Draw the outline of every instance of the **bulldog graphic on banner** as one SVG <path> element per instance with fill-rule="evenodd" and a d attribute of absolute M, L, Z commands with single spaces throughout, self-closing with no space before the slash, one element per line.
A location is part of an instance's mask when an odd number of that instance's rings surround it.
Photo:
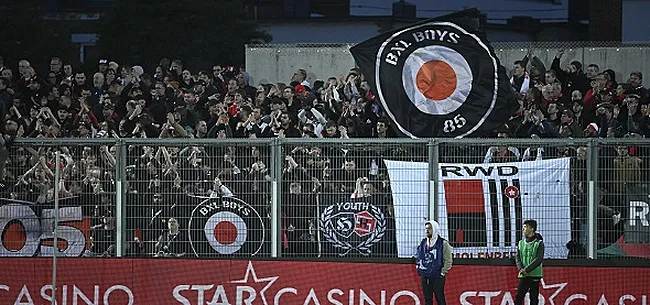
<path fill-rule="evenodd" d="M 406 136 L 414 138 L 431 137 L 459 137 L 478 136 L 491 131 L 508 120 L 518 106 L 505 70 L 501 65 L 485 34 L 472 26 L 449 16 L 443 16 L 438 18 L 417 23 L 404 28 L 387 32 L 356 45 L 350 49 L 354 59 L 381 102 L 388 115 L 399 130 Z M 454 15 L 464 15 L 463 11 Z"/>

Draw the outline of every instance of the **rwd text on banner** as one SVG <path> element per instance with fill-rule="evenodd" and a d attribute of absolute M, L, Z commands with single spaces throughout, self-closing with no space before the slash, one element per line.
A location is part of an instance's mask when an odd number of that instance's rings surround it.
<path fill-rule="evenodd" d="M 571 239 L 570 216 L 570 186 L 569 182 L 570 158 L 559 159 L 506 163 L 464 164 L 440 164 L 439 173 L 438 199 L 440 204 L 437 213 L 441 229 L 441 235 L 451 243 L 456 257 L 491 258 L 505 258 L 513 256 L 517 250 L 517 241 L 522 238 L 523 220 L 534 219 L 538 221 L 538 232 L 544 237 L 546 258 L 566 258 L 568 254 L 566 243 Z M 410 257 L 419 241 L 424 235 L 424 220 L 428 214 L 428 164 L 423 162 L 406 162 L 385 160 L 390 177 L 396 220 L 398 257 Z"/>
<path fill-rule="evenodd" d="M 635 244 L 650 244 L 650 185 L 646 184 L 629 184 L 627 187 L 627 194 L 629 207 L 628 218 L 625 224 L 625 242 Z"/>

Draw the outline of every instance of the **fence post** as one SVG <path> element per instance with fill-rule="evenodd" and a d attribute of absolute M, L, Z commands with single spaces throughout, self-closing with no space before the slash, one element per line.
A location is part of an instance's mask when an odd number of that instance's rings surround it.
<path fill-rule="evenodd" d="M 271 185 L 271 257 L 279 257 L 281 253 L 281 219 L 280 207 L 281 203 L 281 193 L 282 159 L 282 142 L 278 139 L 273 139 L 271 143 L 271 164 L 272 170 L 271 174 L 272 178 Z"/>
<path fill-rule="evenodd" d="M 55 204 L 54 211 L 53 215 L 54 215 L 53 245 L 52 270 L 52 304 L 56 304 L 57 288 L 57 258 L 59 250 L 58 245 L 58 236 L 59 214 L 59 197 L 61 185 L 60 184 L 61 177 L 60 164 L 60 153 L 57 148 L 55 159 L 54 196 L 54 200 Z"/>
<path fill-rule="evenodd" d="M 127 149 L 123 140 L 118 140 L 116 143 L 116 159 L 115 172 L 116 176 L 115 183 L 115 193 L 116 223 L 116 237 L 115 241 L 116 253 L 115 252 L 116 257 L 120 257 L 124 256 L 124 250 L 126 223 L 126 217 L 128 217 L 125 206 L 124 186 L 125 180 L 125 168 L 127 164 L 126 159 L 126 153 Z"/>
<path fill-rule="evenodd" d="M 428 175 L 429 179 L 428 184 L 428 219 L 432 220 L 439 221 L 438 209 L 439 201 L 438 191 L 439 181 L 438 171 L 439 165 L 439 143 L 436 139 L 432 139 L 427 143 L 428 149 L 428 161 L 429 166 L 428 171 Z"/>
<path fill-rule="evenodd" d="M 598 144 L 593 139 L 588 142 L 587 170 L 588 192 L 587 221 L 587 252 L 588 258 L 593 259 L 597 258 L 596 250 L 597 234 L 596 220 L 597 214 L 597 204 L 596 200 L 597 194 L 597 190 L 596 186 L 598 174 Z"/>

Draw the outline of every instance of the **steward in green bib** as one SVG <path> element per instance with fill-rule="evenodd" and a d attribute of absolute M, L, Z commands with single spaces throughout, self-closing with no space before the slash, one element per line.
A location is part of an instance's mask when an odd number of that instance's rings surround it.
<path fill-rule="evenodd" d="M 543 268 L 542 263 L 544 256 L 544 245 L 542 235 L 536 232 L 538 223 L 534 220 L 525 220 L 523 226 L 523 231 L 524 239 L 519 241 L 516 262 L 519 271 L 518 275 L 519 281 L 515 303 L 515 305 L 522 305 L 527 292 L 530 292 L 530 305 L 538 305 L 539 301 L 539 289 L 540 281 L 543 275 Z"/>

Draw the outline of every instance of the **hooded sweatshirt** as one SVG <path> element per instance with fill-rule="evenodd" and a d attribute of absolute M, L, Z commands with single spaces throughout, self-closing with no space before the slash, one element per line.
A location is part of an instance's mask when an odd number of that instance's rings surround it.
<path fill-rule="evenodd" d="M 419 276 L 430 279 L 439 278 L 446 275 L 451 268 L 453 260 L 452 255 L 452 248 L 446 240 L 439 236 L 439 224 L 435 221 L 429 220 L 425 224 L 431 224 L 432 228 L 432 235 L 431 239 L 427 238 L 423 238 L 416 250 L 416 267 Z"/>
<path fill-rule="evenodd" d="M 542 263 L 544 255 L 544 245 L 542 235 L 537 233 L 531 237 L 527 237 L 519 241 L 516 262 L 519 271 L 520 270 L 524 269 L 528 275 L 519 274 L 519 278 L 529 277 L 536 278 L 540 278 L 543 276 L 542 267 Z"/>
<path fill-rule="evenodd" d="M 426 224 L 430 224 L 432 227 L 432 237 L 430 243 L 430 244 L 434 244 L 438 241 L 439 237 L 439 225 L 436 221 L 430 220 L 426 222 L 425 225 L 426 227 Z"/>

